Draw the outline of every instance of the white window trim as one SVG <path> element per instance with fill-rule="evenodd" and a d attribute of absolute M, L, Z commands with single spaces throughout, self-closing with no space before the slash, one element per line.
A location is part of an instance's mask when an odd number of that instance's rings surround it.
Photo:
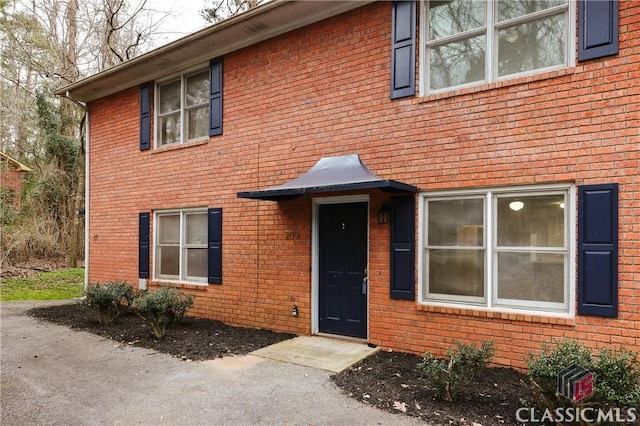
<path fill-rule="evenodd" d="M 185 83 L 187 78 L 191 76 L 208 70 L 206 65 L 192 67 L 185 71 L 160 80 L 157 80 L 154 85 L 154 145 L 156 149 L 159 149 L 183 144 L 194 141 L 208 139 L 208 134 L 203 136 L 198 137 L 191 139 L 186 139 L 186 135 L 185 112 L 187 111 L 186 102 L 186 87 Z M 168 83 L 180 79 L 180 141 L 164 145 L 160 145 L 159 133 L 160 101 L 160 86 Z"/>
<path fill-rule="evenodd" d="M 576 189 L 574 184 L 552 184 L 545 185 L 506 187 L 448 191 L 424 192 L 419 195 L 418 276 L 418 303 L 422 305 L 466 309 L 472 309 L 491 312 L 526 314 L 549 317 L 570 318 L 575 318 L 576 280 L 575 274 L 576 268 L 576 247 L 577 243 L 576 230 Z M 502 302 L 495 304 L 493 275 L 494 263 L 493 249 L 495 236 L 493 221 L 489 216 L 489 206 L 495 194 L 505 193 L 512 194 L 520 192 L 524 195 L 532 193 L 552 193 L 558 191 L 567 191 L 567 201 L 564 207 L 567 229 L 565 233 L 567 240 L 567 253 L 566 274 L 568 282 L 565 288 L 565 303 L 562 309 L 553 310 L 548 307 L 536 308 L 533 301 L 530 306 L 509 306 Z M 485 197 L 485 216 L 484 220 L 486 228 L 484 241 L 485 247 L 485 296 L 483 301 L 462 296 L 448 296 L 444 298 L 434 297 L 424 298 L 424 290 L 426 285 L 424 275 L 426 271 L 425 266 L 426 222 L 425 217 L 427 200 L 449 197 L 467 198 L 480 195 Z"/>
<path fill-rule="evenodd" d="M 467 88 L 495 82 L 512 80 L 520 77 L 539 74 L 550 71 L 574 67 L 576 62 L 576 0 L 568 0 L 568 4 L 555 7 L 528 15 L 493 24 L 497 0 L 486 0 L 492 7 L 486 7 L 486 21 L 484 27 L 441 38 L 436 42 L 427 42 L 429 25 L 427 17 L 428 9 L 427 4 L 429 0 L 421 0 L 420 25 L 420 54 L 419 78 L 420 96 L 425 96 Z M 565 15 L 566 35 L 566 49 L 565 53 L 567 60 L 566 64 L 537 69 L 501 77 L 497 76 L 497 63 L 498 59 L 494 52 L 497 52 L 497 43 L 496 30 L 506 27 L 544 17 L 555 15 L 559 10 L 569 8 Z M 486 35 L 486 57 L 491 59 L 485 61 L 485 80 L 434 90 L 428 90 L 429 64 L 428 45 L 440 45 L 458 39 L 466 38 L 473 35 Z M 489 21 L 493 25 L 488 25 Z"/>
<path fill-rule="evenodd" d="M 160 210 L 154 211 L 153 240 L 153 279 L 154 281 L 178 284 L 208 285 L 208 277 L 190 277 L 188 276 L 182 277 L 183 271 L 183 257 L 186 244 L 184 241 L 186 224 L 184 217 L 188 214 L 198 213 L 207 214 L 207 208 L 186 208 L 184 209 L 176 209 Z M 180 232 L 179 255 L 179 275 L 178 280 L 172 277 L 160 276 L 158 269 L 158 255 L 157 251 L 159 236 L 159 217 L 165 215 L 175 215 L 180 214 Z"/>

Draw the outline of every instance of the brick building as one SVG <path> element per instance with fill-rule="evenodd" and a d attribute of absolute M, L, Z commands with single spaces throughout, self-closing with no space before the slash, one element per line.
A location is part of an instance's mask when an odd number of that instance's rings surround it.
<path fill-rule="evenodd" d="M 25 165 L 4 153 L 0 152 L 0 188 L 2 191 L 2 202 L 10 202 L 16 209 L 20 209 L 21 205 L 22 187 L 22 183 L 23 173 L 31 171 L 31 169 Z"/>
<path fill-rule="evenodd" d="M 351 336 L 400 351 L 444 353 L 457 339 L 468 342 L 495 341 L 497 363 L 522 368 L 526 354 L 557 336 L 576 338 L 588 345 L 640 349 L 640 163 L 638 122 L 640 115 L 640 3 L 611 1 L 497 2 L 297 2 L 276 0 L 69 86 L 58 92 L 88 104 L 88 281 L 125 280 L 144 288 L 168 284 L 196 295 L 193 314 L 231 323 L 303 334 L 325 333 Z"/>

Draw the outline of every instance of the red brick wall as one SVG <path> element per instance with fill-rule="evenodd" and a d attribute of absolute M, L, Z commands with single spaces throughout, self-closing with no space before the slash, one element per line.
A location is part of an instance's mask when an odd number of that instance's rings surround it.
<path fill-rule="evenodd" d="M 0 188 L 12 191 L 13 198 L 11 200 L 14 207 L 20 209 L 21 205 L 22 183 L 22 172 L 17 170 L 15 166 L 8 161 L 4 160 L 0 160 Z"/>
<path fill-rule="evenodd" d="M 610 343 L 640 350 L 640 165 L 638 125 L 640 118 L 640 2 L 620 2 L 620 55 L 581 63 L 569 69 L 427 97 L 389 101 L 390 47 L 390 3 L 377 3 L 225 56 L 224 133 L 205 143 L 141 152 L 138 148 L 139 89 L 134 88 L 91 104 L 90 282 L 123 279 L 137 284 L 137 252 L 138 212 L 169 208 L 224 207 L 223 285 L 181 287 L 197 295 L 194 313 L 228 322 L 308 334 L 311 328 L 311 198 L 280 202 L 238 199 L 235 193 L 280 184 L 307 171 L 321 157 L 358 153 L 371 170 L 383 177 L 410 183 L 423 191 L 565 182 L 580 184 L 616 182 L 620 183 L 619 317 L 614 319 L 580 316 L 570 320 L 540 316 L 492 313 L 476 310 L 430 308 L 414 302 L 389 300 L 389 227 L 377 224 L 376 212 L 389 195 L 371 191 L 369 340 L 376 345 L 420 353 L 430 349 L 441 354 L 457 339 L 475 343 L 489 338 L 496 342 L 499 363 L 522 368 L 524 356 L 555 336 L 575 337 L 595 348 Z M 299 305 L 300 317 L 290 316 L 293 303 Z"/>

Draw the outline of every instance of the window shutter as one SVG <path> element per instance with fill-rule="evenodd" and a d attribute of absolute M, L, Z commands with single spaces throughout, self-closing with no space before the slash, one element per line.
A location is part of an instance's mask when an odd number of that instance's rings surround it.
<path fill-rule="evenodd" d="M 401 196 L 391 198 L 391 232 L 390 255 L 390 295 L 392 299 L 415 300 L 414 270 L 415 250 L 415 201 L 414 196 Z"/>
<path fill-rule="evenodd" d="M 222 284 L 222 208 L 210 208 L 208 211 L 208 284 Z"/>
<path fill-rule="evenodd" d="M 149 278 L 149 265 L 150 255 L 149 242 L 150 212 L 141 212 L 139 215 L 139 278 Z"/>
<path fill-rule="evenodd" d="M 394 1 L 392 4 L 392 44 L 391 49 L 392 53 L 391 64 L 391 99 L 396 99 L 415 95 L 415 81 L 416 17 L 416 1 Z"/>
<path fill-rule="evenodd" d="M 210 79 L 210 99 L 209 103 L 210 115 L 210 123 L 209 136 L 222 135 L 222 129 L 223 105 L 222 103 L 223 77 L 223 61 L 221 57 L 210 61 L 210 71 L 209 75 Z"/>
<path fill-rule="evenodd" d="M 578 314 L 593 315 L 611 317 L 616 317 L 618 310 L 618 184 L 603 184 L 601 185 L 588 185 L 579 187 L 578 204 Z"/>
<path fill-rule="evenodd" d="M 579 12 L 578 27 L 579 43 L 578 58 L 580 61 L 618 54 L 618 35 L 619 31 L 618 14 L 618 0 L 580 0 L 578 4 Z"/>
<path fill-rule="evenodd" d="M 151 132 L 151 121 L 150 117 L 151 109 L 151 83 L 146 83 L 140 86 L 140 150 L 150 150 Z"/>

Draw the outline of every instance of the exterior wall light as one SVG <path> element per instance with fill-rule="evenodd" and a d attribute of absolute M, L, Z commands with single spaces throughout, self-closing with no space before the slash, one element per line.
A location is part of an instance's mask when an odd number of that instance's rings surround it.
<path fill-rule="evenodd" d="M 381 224 L 388 224 L 389 222 L 390 210 L 389 205 L 385 203 L 386 204 L 383 204 L 378 212 L 378 223 Z"/>

